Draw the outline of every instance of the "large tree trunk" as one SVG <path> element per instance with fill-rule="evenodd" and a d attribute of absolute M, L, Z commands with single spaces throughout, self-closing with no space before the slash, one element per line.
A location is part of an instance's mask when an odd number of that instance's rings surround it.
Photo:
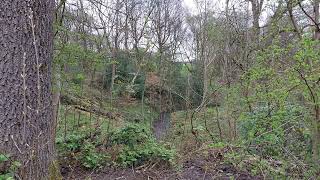
<path fill-rule="evenodd" d="M 0 153 L 8 154 L 12 159 L 22 163 L 16 175 L 16 179 L 59 179 L 54 176 L 57 171 L 54 161 L 54 124 L 51 94 L 51 65 L 53 49 L 53 20 L 54 0 L 39 0 L 35 1 L 19 0 L 2 0 L 0 4 L 0 110 Z"/>

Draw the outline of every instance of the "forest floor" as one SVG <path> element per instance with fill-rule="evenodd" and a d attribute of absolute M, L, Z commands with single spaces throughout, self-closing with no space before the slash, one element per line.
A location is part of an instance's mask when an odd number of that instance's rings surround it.
<path fill-rule="evenodd" d="M 249 173 L 250 172 L 240 171 L 231 164 L 224 161 L 223 156 L 227 149 L 217 149 L 211 149 L 205 152 L 209 154 L 205 155 L 201 153 L 197 154 L 191 154 L 186 157 L 190 157 L 183 162 L 181 168 L 175 168 L 173 167 L 169 168 L 160 164 L 150 164 L 134 168 L 128 168 L 124 169 L 120 168 L 108 167 L 98 170 L 87 170 L 80 167 L 76 167 L 72 169 L 66 167 L 62 167 L 62 171 L 64 176 L 64 179 L 69 180 L 78 179 L 107 180 L 160 180 L 164 179 L 169 180 L 197 180 L 228 179 L 232 179 L 243 180 L 248 179 L 252 180 L 257 179 L 264 179 L 260 176 L 254 176 Z"/>
<path fill-rule="evenodd" d="M 230 147 L 210 147 L 204 144 L 200 145 L 191 140 L 193 136 L 184 135 L 183 140 L 178 138 L 174 139 L 172 134 L 176 130 L 177 126 L 175 123 L 178 115 L 172 115 L 171 129 L 172 133 L 165 132 L 157 132 L 168 136 L 161 141 L 170 141 L 178 146 L 181 151 L 177 153 L 178 155 L 176 165 L 170 166 L 161 162 L 149 162 L 137 167 L 126 168 L 110 166 L 106 166 L 99 169 L 87 169 L 78 164 L 66 163 L 61 165 L 61 171 L 65 180 L 85 180 L 89 179 L 96 180 L 200 180 L 223 179 L 235 179 L 239 180 L 250 179 L 263 179 L 263 176 L 254 176 L 249 172 L 241 170 L 233 165 L 225 156 L 234 150 Z M 169 131 L 165 128 L 159 128 L 165 131 Z M 181 121 L 181 116 L 177 118 Z M 154 125 L 158 124 L 156 121 Z M 181 144 L 177 143 L 181 141 Z"/>
<path fill-rule="evenodd" d="M 198 129 L 198 139 L 193 136 L 190 130 L 190 125 L 186 121 L 185 111 L 182 111 L 170 114 L 166 113 L 163 117 L 170 122 L 163 122 L 159 123 L 159 114 L 146 105 L 143 115 L 144 119 L 149 119 L 150 122 L 143 122 L 144 120 L 139 121 L 139 123 L 145 123 L 149 125 L 160 143 L 168 143 L 174 145 L 177 151 L 177 156 L 175 162 L 170 166 L 165 163 L 157 161 L 149 161 L 138 166 L 129 168 L 124 168 L 112 165 L 108 165 L 95 169 L 87 169 L 77 162 L 77 152 L 73 152 L 66 155 L 60 152 L 59 156 L 60 160 L 61 173 L 66 180 L 85 180 L 89 179 L 96 180 L 160 180 L 164 179 L 169 180 L 173 179 L 184 180 L 196 180 L 200 179 L 204 180 L 215 179 L 263 179 L 263 176 L 255 176 L 251 173 L 241 169 L 227 157 L 229 153 L 235 151 L 234 147 L 228 146 L 215 147 L 209 146 L 212 139 L 204 129 L 205 123 L 210 129 L 213 135 L 219 139 L 216 123 L 213 119 L 207 122 L 203 121 L 202 115 L 196 119 L 196 129 Z M 104 118 L 100 119 L 99 115 L 75 109 L 76 105 L 64 105 L 60 113 L 61 117 L 58 126 L 58 138 L 61 144 L 66 142 L 65 137 L 71 136 L 71 137 L 90 132 L 90 136 L 92 137 L 91 131 L 100 131 L 100 136 L 104 137 L 109 133 L 109 129 L 118 129 L 141 118 L 141 106 L 138 101 L 130 101 L 120 98 L 112 109 L 106 103 L 104 108 L 105 112 L 111 112 L 115 117 L 109 120 Z M 75 145 L 82 147 L 83 142 Z M 82 97 L 82 102 L 89 98 Z M 159 134 L 164 137 L 159 139 Z"/>

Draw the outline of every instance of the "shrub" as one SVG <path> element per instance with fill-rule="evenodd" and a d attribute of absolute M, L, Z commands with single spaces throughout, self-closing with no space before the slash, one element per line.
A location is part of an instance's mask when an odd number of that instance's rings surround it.
<path fill-rule="evenodd" d="M 309 144 L 310 139 L 308 135 L 309 133 L 306 127 L 306 119 L 305 110 L 298 106 L 293 106 L 292 105 L 281 108 L 273 110 L 268 109 L 270 108 L 262 107 L 258 108 L 252 113 L 243 114 L 240 118 L 240 132 L 243 139 L 247 142 L 249 147 L 255 147 L 249 150 L 254 153 L 265 157 L 268 156 L 283 156 L 285 152 L 284 153 L 284 148 L 293 152 L 297 155 L 299 155 L 307 149 L 309 148 L 310 142 Z"/>
<path fill-rule="evenodd" d="M 101 167 L 106 163 L 107 157 L 107 156 L 97 151 L 95 145 L 89 142 L 85 142 L 83 148 L 81 149 L 81 153 L 79 159 L 81 163 L 84 167 L 92 169 L 95 168 Z"/>
<path fill-rule="evenodd" d="M 250 172 L 252 175 L 264 177 L 264 179 L 286 179 L 286 175 L 285 168 L 286 168 L 284 163 L 283 162 L 274 160 L 270 158 L 271 159 L 264 159 L 259 156 L 255 155 L 249 154 L 241 149 L 237 150 L 239 151 L 229 152 L 224 155 L 225 159 L 225 162 L 232 164 L 235 167 L 240 170 Z"/>
<path fill-rule="evenodd" d="M 0 167 L 6 167 L 8 168 L 2 169 L 1 168 L 0 175 L 0 180 L 14 180 L 14 174 L 21 165 L 18 161 L 14 161 L 10 160 L 10 156 L 9 155 L 1 154 L 0 152 Z M 3 170 L 3 172 L 1 171 Z"/>
<path fill-rule="evenodd" d="M 165 147 L 164 145 L 157 143 L 155 139 L 149 129 L 142 125 L 136 124 L 130 124 L 125 127 L 114 133 L 112 139 L 112 143 L 120 145 L 124 145 L 119 154 L 117 160 L 122 166 L 138 165 L 150 160 L 160 161 L 164 161 L 171 164 L 175 153 L 175 151 Z"/>
<path fill-rule="evenodd" d="M 58 146 L 59 150 L 63 151 L 64 152 L 72 152 L 79 151 L 86 136 L 87 135 L 83 134 L 79 133 L 80 134 L 71 134 L 66 137 L 66 139 L 62 138 L 64 137 L 59 137 L 56 139 L 56 143 Z"/>
<path fill-rule="evenodd" d="M 65 156 L 74 158 L 77 162 L 78 163 L 87 168 L 91 169 L 98 168 L 105 164 L 108 158 L 107 157 L 104 153 L 101 153 L 96 150 L 96 146 L 95 143 L 89 142 L 89 136 L 83 133 L 78 133 L 80 134 L 72 134 L 67 136 L 65 141 L 64 138 L 57 138 L 57 141 L 56 141 L 60 155 L 64 155 Z"/>

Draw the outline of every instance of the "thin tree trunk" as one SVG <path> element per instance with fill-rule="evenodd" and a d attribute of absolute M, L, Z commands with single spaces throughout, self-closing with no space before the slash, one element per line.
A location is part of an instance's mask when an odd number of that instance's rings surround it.
<path fill-rule="evenodd" d="M 313 144 L 312 148 L 313 152 L 313 159 L 315 163 L 320 163 L 320 147 L 319 149 L 320 143 L 320 109 L 319 105 L 315 105 L 314 108 L 315 114 L 315 118 L 313 122 Z"/>
<path fill-rule="evenodd" d="M 313 100 L 314 105 L 314 109 L 315 117 L 313 125 L 314 129 L 313 136 L 313 156 L 314 162 L 319 164 L 320 162 L 320 119 L 320 115 L 319 98 L 317 95 L 317 93 L 313 92 L 309 85 L 307 84 L 307 80 L 306 83 L 307 87 L 308 86 L 310 92 L 310 94 Z M 314 19 L 316 24 L 314 25 L 316 26 L 315 28 L 314 39 L 316 40 L 320 40 L 319 18 L 319 0 L 314 0 L 314 13 L 315 15 Z"/>
<path fill-rule="evenodd" d="M 57 88 L 53 95 L 53 106 L 54 112 L 53 110 L 54 114 L 53 113 L 54 117 L 54 120 L 57 120 L 58 116 L 58 114 L 57 116 L 58 112 L 60 101 L 61 83 L 61 81 L 60 80 L 56 80 L 56 84 Z M 57 74 L 57 79 L 60 78 L 60 74 Z"/>
<path fill-rule="evenodd" d="M 72 129 L 74 129 L 76 122 L 76 106 L 74 106 L 73 113 L 74 111 L 73 116 L 73 120 Z"/>
<path fill-rule="evenodd" d="M 216 108 L 216 119 L 218 127 L 220 140 L 222 141 L 223 139 L 222 134 L 222 130 L 219 118 L 219 110 L 217 105 Z"/>
<path fill-rule="evenodd" d="M 204 112 L 203 116 L 205 125 L 205 129 L 213 142 L 214 140 L 214 136 L 210 131 L 207 123 L 207 119 L 206 114 L 208 110 L 206 109 L 208 108 L 204 108 Z"/>
<path fill-rule="evenodd" d="M 253 28 L 254 40 L 256 44 L 257 47 L 259 47 L 260 39 L 260 24 L 259 22 L 262 8 L 263 2 L 265 0 L 250 0 L 251 4 L 253 19 Z"/>
<path fill-rule="evenodd" d="M 67 107 L 69 106 L 65 105 L 64 118 L 64 140 L 66 143 L 67 129 L 67 120 L 68 108 Z"/>
<path fill-rule="evenodd" d="M 314 12 L 315 16 L 314 19 L 317 24 L 315 24 L 315 28 L 314 39 L 319 40 L 320 40 L 320 35 L 319 20 L 320 16 L 319 7 L 319 3 L 320 1 L 318 0 L 314 0 Z"/>
<path fill-rule="evenodd" d="M 145 81 L 144 79 L 143 91 L 142 89 L 141 100 L 141 111 L 143 123 L 145 120 L 144 107 L 144 103 L 145 89 Z"/>
<path fill-rule="evenodd" d="M 54 121 L 55 126 L 54 129 L 54 133 L 56 133 L 59 118 L 60 106 L 60 99 L 62 87 L 61 78 L 61 69 L 62 68 L 58 67 L 59 68 L 57 73 L 56 76 L 56 90 L 53 94 L 53 118 L 55 122 Z M 54 135 L 55 137 L 55 134 Z"/>
<path fill-rule="evenodd" d="M 80 126 L 81 116 L 81 112 L 79 109 L 78 113 L 77 126 L 77 130 Z M 84 96 L 83 95 L 84 87 L 84 81 L 81 81 L 81 88 L 80 97 Z"/>
<path fill-rule="evenodd" d="M 115 64 L 112 64 L 112 75 L 111 79 L 110 94 L 110 100 L 111 108 L 113 105 L 113 96 L 114 84 L 116 72 L 116 68 Z"/>

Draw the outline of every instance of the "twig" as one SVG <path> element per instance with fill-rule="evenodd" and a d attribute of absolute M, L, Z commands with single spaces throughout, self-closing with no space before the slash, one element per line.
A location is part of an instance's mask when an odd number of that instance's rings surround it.
<path fill-rule="evenodd" d="M 159 159 L 157 162 L 152 165 L 149 169 L 150 170 L 154 168 L 160 161 Z"/>
<path fill-rule="evenodd" d="M 203 178 L 203 180 L 205 180 L 206 175 L 207 171 L 207 170 L 206 168 Z"/>
<path fill-rule="evenodd" d="M 26 129 L 27 113 L 27 107 L 26 92 L 27 88 L 26 83 L 26 53 L 23 48 L 23 57 L 22 68 L 22 72 L 21 76 L 23 80 L 23 88 L 22 86 L 23 90 L 23 139 L 22 137 L 23 141 L 23 143 L 26 139 L 25 140 L 26 134 Z"/>
<path fill-rule="evenodd" d="M 318 31 L 320 28 L 319 27 L 319 23 L 315 21 L 315 19 L 310 16 L 306 11 L 302 5 L 300 1 L 298 4 L 301 9 L 306 16 L 314 23 L 314 25 L 317 29 Z"/>
<path fill-rule="evenodd" d="M 29 12 L 29 16 L 32 33 L 34 49 L 35 51 L 36 64 L 37 76 L 37 91 L 38 89 L 37 96 L 37 106 L 36 113 L 39 114 L 41 102 L 41 95 L 40 74 L 40 70 L 41 64 L 39 62 L 39 53 L 37 45 L 37 40 L 35 34 L 35 26 L 33 18 L 34 18 L 33 13 L 33 11 L 30 7 Z"/>
<path fill-rule="evenodd" d="M 15 146 L 18 150 L 20 153 L 20 154 L 24 154 L 22 152 L 15 141 L 13 137 L 13 135 L 10 136 L 12 140 L 13 141 Z"/>

